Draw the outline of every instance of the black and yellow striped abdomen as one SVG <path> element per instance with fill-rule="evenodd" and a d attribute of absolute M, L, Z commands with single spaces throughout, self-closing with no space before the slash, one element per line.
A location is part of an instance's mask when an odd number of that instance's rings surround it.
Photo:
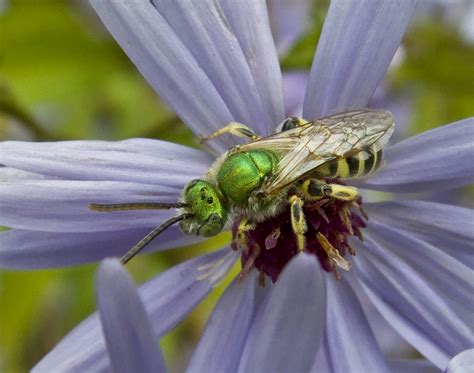
<path fill-rule="evenodd" d="M 342 179 L 362 177 L 376 171 L 380 165 L 383 158 L 383 151 L 374 145 L 373 145 L 364 149 L 359 152 L 345 158 L 335 159 L 324 164 L 315 170 L 314 176 L 318 178 L 344 178 Z"/>

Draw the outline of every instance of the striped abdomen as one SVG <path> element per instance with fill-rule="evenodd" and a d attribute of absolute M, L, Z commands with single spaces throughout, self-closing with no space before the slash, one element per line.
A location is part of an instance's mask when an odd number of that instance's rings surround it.
<path fill-rule="evenodd" d="M 353 178 L 365 176 L 377 170 L 381 163 L 383 157 L 383 153 L 382 149 L 378 149 L 373 145 L 361 151 L 346 158 L 332 160 L 315 169 L 315 176 L 323 178 Z"/>

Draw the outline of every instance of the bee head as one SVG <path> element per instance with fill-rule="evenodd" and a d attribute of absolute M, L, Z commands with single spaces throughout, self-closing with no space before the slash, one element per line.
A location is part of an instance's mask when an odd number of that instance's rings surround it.
<path fill-rule="evenodd" d="M 180 224 L 181 229 L 188 234 L 194 234 L 209 237 L 216 235 L 221 231 L 227 219 L 227 210 L 225 204 L 225 199 L 217 187 L 206 181 L 197 179 L 199 180 L 192 180 L 186 187 L 184 193 L 184 201 L 187 206 L 186 210 L 194 216 L 191 219 L 183 220 Z"/>

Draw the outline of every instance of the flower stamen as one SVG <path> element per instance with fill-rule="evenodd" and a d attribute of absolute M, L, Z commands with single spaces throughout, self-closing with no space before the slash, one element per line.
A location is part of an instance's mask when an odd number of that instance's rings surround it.
<path fill-rule="evenodd" d="M 244 217 L 234 222 L 232 247 L 234 251 L 240 252 L 242 268 L 240 276 L 241 280 L 254 267 L 260 272 L 260 276 L 268 276 L 275 282 L 287 263 L 302 250 L 317 257 L 325 271 L 334 273 L 337 279 L 341 277 L 337 269 L 350 270 L 352 265 L 351 261 L 346 258 L 347 255 L 355 256 L 356 252 L 349 242 L 351 236 L 363 241 L 361 229 L 366 226 L 365 221 L 367 217 L 361 205 L 363 201 L 360 197 L 352 201 L 341 200 L 328 197 L 324 197 L 320 199 L 307 199 L 302 203 L 296 203 L 290 204 L 277 215 L 261 222 L 249 224 Z M 299 206 L 301 215 L 305 217 L 306 222 L 304 231 L 298 230 L 301 235 L 295 234 L 295 218 L 293 213 L 294 206 Z M 303 240 L 304 246 L 300 247 Z"/>

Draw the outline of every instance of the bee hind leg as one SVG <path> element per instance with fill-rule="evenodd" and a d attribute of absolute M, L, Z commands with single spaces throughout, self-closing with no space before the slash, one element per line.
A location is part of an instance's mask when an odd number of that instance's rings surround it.
<path fill-rule="evenodd" d="M 254 131 L 247 126 L 243 124 L 236 122 L 230 122 L 227 126 L 223 127 L 207 136 L 198 136 L 201 143 L 215 138 L 227 133 L 235 136 L 244 138 L 248 138 L 252 140 L 256 140 L 260 138 Z"/>
<path fill-rule="evenodd" d="M 315 179 L 307 179 L 300 187 L 301 191 L 305 197 L 310 200 L 319 199 L 326 197 L 329 197 L 344 201 L 352 201 L 356 199 L 359 195 L 357 188 L 354 187 L 337 184 L 326 183 L 323 181 Z"/>
<path fill-rule="evenodd" d="M 303 200 L 296 195 L 290 195 L 289 199 L 291 214 L 291 219 L 292 227 L 296 237 L 298 250 L 300 252 L 304 250 L 305 246 L 305 233 L 307 229 L 306 221 L 304 216 L 303 207 Z"/>

